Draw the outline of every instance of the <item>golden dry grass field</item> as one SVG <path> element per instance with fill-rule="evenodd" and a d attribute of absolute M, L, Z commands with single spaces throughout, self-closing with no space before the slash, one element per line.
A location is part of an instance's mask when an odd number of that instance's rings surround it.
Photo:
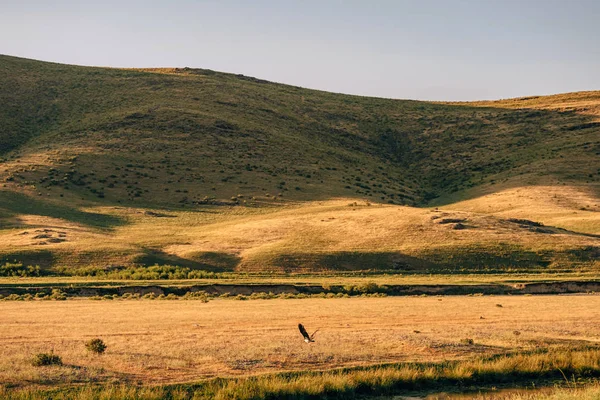
<path fill-rule="evenodd" d="M 191 211 L 170 211 L 160 218 L 155 215 L 165 211 L 128 207 L 97 207 L 81 209 L 80 213 L 124 221 L 109 229 L 95 227 L 63 218 L 56 218 L 34 210 L 9 218 L 8 226 L 0 231 L 1 251 L 8 257 L 45 266 L 79 266 L 140 263 L 146 265 L 154 263 L 188 266 L 216 271 L 261 272 L 300 272 L 360 270 L 441 271 L 503 269 L 523 272 L 540 267 L 553 269 L 585 267 L 589 270 L 598 266 L 598 249 L 600 245 L 600 206 L 596 195 L 589 188 L 532 186 L 509 189 L 438 207 L 424 208 L 378 204 L 346 199 L 290 204 L 264 208 L 226 207 L 206 207 Z M 539 223 L 542 227 L 519 223 L 523 219 Z"/>
<path fill-rule="evenodd" d="M 279 371 L 321 369 L 399 361 L 435 361 L 501 353 L 515 349 L 532 349 L 597 343 L 600 338 L 600 295 L 575 295 L 571 296 L 483 296 L 409 297 L 240 301 L 216 300 L 207 303 L 180 300 L 173 301 L 129 300 L 106 302 L 75 300 L 60 302 L 0 302 L 0 383 L 18 387 L 98 382 L 121 382 L 155 384 L 195 381 L 214 376 L 239 376 Z M 38 368 L 31 365 L 32 355 L 51 351 L 62 357 L 64 366 Z M 102 338 L 109 347 L 104 355 L 90 355 L 84 345 L 85 341 L 97 337 Z M 314 344 L 306 345 L 296 327 L 300 321 L 311 331 L 320 328 Z"/>

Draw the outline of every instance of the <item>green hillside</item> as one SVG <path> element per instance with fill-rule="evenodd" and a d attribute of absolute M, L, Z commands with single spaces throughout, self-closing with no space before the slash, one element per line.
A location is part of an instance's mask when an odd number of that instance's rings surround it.
<path fill-rule="evenodd" d="M 371 98 L 328 93 L 268 82 L 253 78 L 197 69 L 127 70 L 71 66 L 0 56 L 0 143 L 2 175 L 8 186 L 34 190 L 48 197 L 69 196 L 106 204 L 125 203 L 161 206 L 190 206 L 197 202 L 243 202 L 283 200 L 310 200 L 337 197 L 361 197 L 376 202 L 419 205 L 436 197 L 487 184 L 526 180 L 530 183 L 597 183 L 600 179 L 598 167 L 600 91 L 487 103 L 448 104 Z"/>
<path fill-rule="evenodd" d="M 190 68 L 132 70 L 71 66 L 0 55 L 0 256 L 46 265 L 133 264 L 172 263 L 196 268 L 266 270 L 317 269 L 339 264 L 350 269 L 401 268 L 481 266 L 500 253 L 503 266 L 561 266 L 561 261 L 592 263 L 597 253 L 600 230 L 600 92 L 585 92 L 487 102 L 447 103 L 384 99 L 335 94 L 269 82 L 251 77 Z M 433 221 L 428 205 L 449 208 L 436 216 L 459 221 L 457 231 Z M 547 229 L 510 222 L 510 218 L 529 219 L 552 226 Z"/>

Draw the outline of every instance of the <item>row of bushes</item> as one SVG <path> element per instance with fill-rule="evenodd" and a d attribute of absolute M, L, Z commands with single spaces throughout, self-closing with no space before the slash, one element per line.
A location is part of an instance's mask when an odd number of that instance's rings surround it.
<path fill-rule="evenodd" d="M 320 293 L 316 294 L 292 293 L 283 293 L 279 294 L 259 292 L 248 295 L 233 295 L 229 293 L 225 293 L 220 295 L 212 295 L 201 291 L 199 292 L 189 292 L 182 296 L 179 296 L 172 293 L 166 295 L 164 294 L 147 293 L 143 295 L 136 293 L 125 293 L 121 295 L 116 294 L 99 296 L 99 295 L 88 297 L 92 300 L 193 300 L 199 300 L 203 302 L 218 298 L 237 300 L 257 300 L 280 299 L 295 299 L 318 298 L 347 298 L 352 297 L 347 293 Z M 23 301 L 46 300 L 66 300 L 74 297 L 69 297 L 63 292 L 58 289 L 53 289 L 52 294 L 38 293 L 34 295 L 30 294 L 11 294 L 6 296 L 0 295 L 0 301 Z M 362 294 L 353 296 L 370 297 L 386 297 L 386 293 L 364 293 Z"/>
<path fill-rule="evenodd" d="M 152 265 L 154 266 L 107 267 L 109 268 L 91 267 L 76 268 L 68 267 L 59 267 L 54 270 L 55 274 L 61 276 L 94 277 L 102 279 L 127 280 L 163 280 L 186 279 L 209 279 L 232 278 L 237 277 L 237 274 L 227 273 L 218 273 L 209 271 L 195 270 L 185 267 L 166 265 Z"/>
<path fill-rule="evenodd" d="M 57 267 L 52 270 L 42 270 L 39 266 L 25 265 L 22 262 L 6 262 L 0 265 L 0 277 L 29 277 L 52 276 L 87 277 L 94 277 L 102 279 L 129 280 L 162 280 L 185 279 L 208 279 L 235 278 L 240 276 L 240 274 L 226 273 L 219 273 L 208 271 L 196 270 L 185 267 L 167 265 L 139 266 L 121 267 L 123 266 L 107 267 Z"/>
<path fill-rule="evenodd" d="M 249 274 L 226 272 L 215 272 L 170 265 L 135 266 L 85 267 L 57 267 L 51 270 L 42 270 L 39 266 L 25 265 L 19 262 L 7 262 L 0 266 L 0 277 L 28 277 L 51 276 L 84 277 L 91 277 L 110 280 L 173 280 L 196 279 L 233 279 L 250 276 L 260 276 L 265 274 Z M 435 270 L 422 270 L 418 275 L 431 274 L 471 274 L 475 273 L 483 274 L 518 273 L 538 273 L 547 272 L 546 269 L 527 268 L 523 269 L 515 268 L 494 269 L 486 268 L 475 269 L 471 268 L 461 268 L 457 269 L 447 268 L 442 268 Z M 407 271 L 398 271 L 367 270 L 348 272 L 341 271 L 334 274 L 338 276 L 365 277 L 384 273 L 390 275 L 403 274 Z M 573 273 L 573 269 L 553 269 L 553 272 Z M 299 274 L 297 276 L 313 276 L 316 274 Z M 321 274 L 325 277 L 329 274 Z M 359 286 L 356 290 L 361 291 Z"/>
<path fill-rule="evenodd" d="M 42 272 L 39 266 L 32 266 L 30 265 L 26 266 L 21 263 L 13 263 L 7 262 L 0 266 L 0 277 L 38 277 L 42 275 Z"/>
<path fill-rule="evenodd" d="M 22 301 L 45 300 L 61 300 L 59 301 L 67 300 L 67 295 L 59 289 L 52 289 L 51 293 L 47 293 L 39 292 L 34 295 L 30 294 L 25 294 L 21 295 L 17 294 L 11 294 L 6 296 L 0 295 L 0 300 L 9 301 Z"/>

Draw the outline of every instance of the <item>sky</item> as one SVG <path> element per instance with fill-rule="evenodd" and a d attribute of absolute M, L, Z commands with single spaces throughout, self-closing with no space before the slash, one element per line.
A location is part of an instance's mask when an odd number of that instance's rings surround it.
<path fill-rule="evenodd" d="M 71 64 L 118 67 L 193 67 L 236 73 L 304 87 L 350 94 L 405 99 L 436 100 L 469 100 L 494 99 L 600 89 L 600 0 L 314 0 L 218 0 L 212 1 L 172 0 L 168 1 L 106 0 L 0 0 L 0 54 Z"/>

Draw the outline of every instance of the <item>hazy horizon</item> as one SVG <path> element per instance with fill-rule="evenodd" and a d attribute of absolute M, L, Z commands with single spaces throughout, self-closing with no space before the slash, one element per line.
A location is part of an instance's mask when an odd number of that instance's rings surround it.
<path fill-rule="evenodd" d="M 202 68 L 257 77 L 271 81 L 314 89 L 347 94 L 402 99 L 453 101 L 498 99 L 600 89 L 600 50 L 595 42 L 599 34 L 600 3 L 588 0 L 565 2 L 554 0 L 544 1 L 487 1 L 382 1 L 372 5 L 357 1 L 299 2 L 186 1 L 179 0 L 166 4 L 149 4 L 139 1 L 106 1 L 102 3 L 80 4 L 72 0 L 65 0 L 47 4 L 40 0 L 27 0 L 14 4 L 5 4 L 0 19 L 0 53 L 45 61 L 90 66 L 126 68 L 177 67 Z"/>

